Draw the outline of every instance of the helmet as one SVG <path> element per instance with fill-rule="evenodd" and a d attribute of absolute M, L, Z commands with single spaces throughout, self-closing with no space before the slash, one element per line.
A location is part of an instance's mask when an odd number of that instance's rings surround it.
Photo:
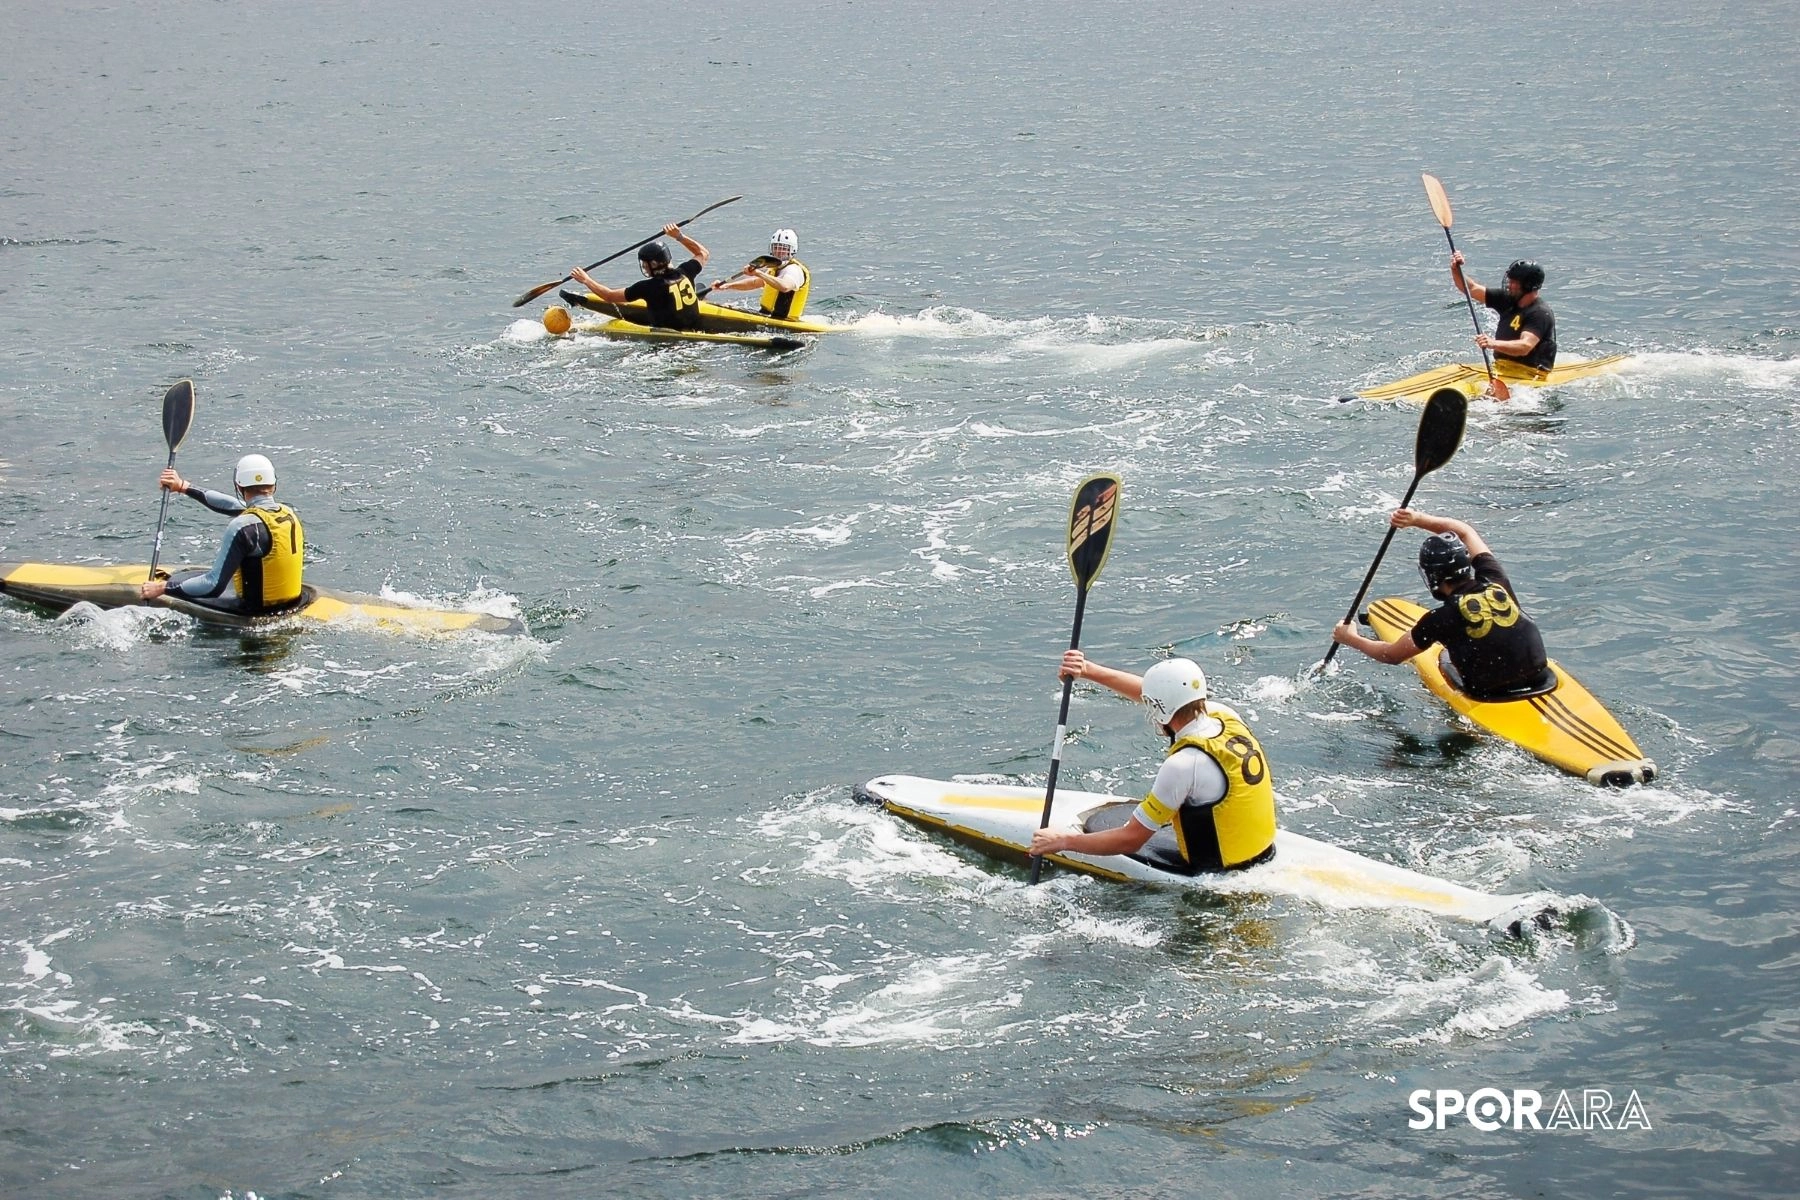
<path fill-rule="evenodd" d="M 1419 555 L 1419 568 L 1429 590 L 1433 591 L 1444 582 L 1473 578 L 1473 567 L 1467 547 L 1456 533 L 1447 532 L 1427 537 L 1422 544 Z"/>
<path fill-rule="evenodd" d="M 1506 273 L 1507 278 L 1518 280 L 1523 293 L 1538 291 L 1544 284 L 1546 276 L 1544 271 L 1537 263 L 1527 260 L 1517 260 L 1510 265 Z"/>
<path fill-rule="evenodd" d="M 641 263 L 648 263 L 666 267 L 671 261 L 669 251 L 663 243 L 654 240 L 640 248 L 638 252 L 638 257 Z"/>
<path fill-rule="evenodd" d="M 261 454 L 248 454 L 239 459 L 234 472 L 234 485 L 240 489 L 255 487 L 274 487 L 276 483 L 275 471 L 269 459 Z"/>
<path fill-rule="evenodd" d="M 1160 728 L 1169 724 L 1180 710 L 1190 704 L 1207 698 L 1207 681 L 1201 669 L 1192 659 L 1176 658 L 1154 664 L 1143 676 L 1141 690 L 1142 698 L 1153 724 Z"/>
<path fill-rule="evenodd" d="M 797 236 L 793 229 L 777 229 L 771 236 L 770 243 L 770 254 L 777 259 L 786 259 L 792 257 L 797 251 Z"/>

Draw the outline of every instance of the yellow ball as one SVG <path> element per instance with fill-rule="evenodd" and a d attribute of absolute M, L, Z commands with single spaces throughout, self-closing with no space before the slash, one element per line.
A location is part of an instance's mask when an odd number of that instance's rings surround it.
<path fill-rule="evenodd" d="M 559 336 L 568 333 L 572 325 L 571 315 L 566 309 L 560 306 L 549 306 L 543 316 L 543 325 L 550 334 Z"/>

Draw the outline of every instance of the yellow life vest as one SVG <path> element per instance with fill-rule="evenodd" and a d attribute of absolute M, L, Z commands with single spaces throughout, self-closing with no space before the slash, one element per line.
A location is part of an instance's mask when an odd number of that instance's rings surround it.
<path fill-rule="evenodd" d="M 760 299 L 760 311 L 765 315 L 784 320 L 799 320 L 805 307 L 810 288 L 810 272 L 798 259 L 790 258 L 770 274 L 779 274 L 779 269 L 791 264 L 801 267 L 803 278 L 799 286 L 788 293 L 765 283 Z"/>
<path fill-rule="evenodd" d="M 270 536 L 270 549 L 263 558 L 246 561 L 234 577 L 233 584 L 241 603 L 254 608 L 276 608 L 300 599 L 304 553 L 304 536 L 301 522 L 294 512 L 283 503 L 271 509 L 253 505 L 244 510 L 262 520 Z"/>
<path fill-rule="evenodd" d="M 1272 848 L 1276 833 L 1275 799 L 1267 761 L 1256 738 L 1233 710 L 1223 706 L 1209 706 L 1207 714 L 1220 720 L 1220 730 L 1207 738 L 1180 737 L 1170 746 L 1169 755 L 1191 746 L 1208 755 L 1220 766 L 1227 780 L 1227 793 L 1221 801 L 1196 815 L 1210 822 L 1210 839 L 1215 844 L 1220 867 L 1229 868 L 1252 862 Z M 1204 868 L 1212 856 L 1213 846 L 1188 846 L 1193 829 L 1184 829 L 1179 812 L 1172 824 L 1181 851 L 1191 864 Z M 1207 827 L 1201 826 L 1199 832 L 1204 836 Z"/>

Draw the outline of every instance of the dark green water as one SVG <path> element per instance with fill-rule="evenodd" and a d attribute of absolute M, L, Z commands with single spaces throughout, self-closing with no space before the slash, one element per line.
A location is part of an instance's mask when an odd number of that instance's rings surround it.
<path fill-rule="evenodd" d="M 1567 5 L 1519 32 L 1447 5 L 1319 12 L 1310 7 L 828 5 L 802 10 L 256 7 L 28 8 L 11 21 L 0 187 L 0 560 L 144 561 L 155 522 L 161 392 L 191 375 L 201 401 L 180 467 L 215 488 L 246 449 L 275 459 L 323 583 L 523 615 L 529 638 L 428 640 L 346 628 L 240 640 L 146 611 L 67 621 L 0 606 L 0 1194 L 39 1197 L 1046 1195 L 1790 1194 L 1796 1141 L 1796 604 L 1795 18 L 1785 5 Z M 1194 656 L 1265 741 L 1289 827 L 1479 888 L 1588 898 L 1587 917 L 1521 943 L 1428 917 L 1054 879 L 1048 886 L 850 803 L 850 786 L 884 772 L 1042 782 L 1074 597 L 1059 545 L 1070 491 L 1096 468 L 1126 479 L 1118 543 L 1088 606 L 1083 643 L 1101 661 L 1140 667 L 1171 647 Z M 1355 659 L 1321 682 L 1310 675 L 1409 478 L 1417 409 L 1332 399 L 1472 350 L 1419 171 L 1450 187 L 1458 242 L 1484 280 L 1521 255 L 1545 262 L 1565 356 L 1632 353 L 1622 374 L 1473 408 L 1466 445 L 1417 501 L 1476 521 L 1506 562 L 1552 647 L 1663 767 L 1655 787 L 1602 792 L 1467 730 L 1407 673 Z M 507 305 L 522 290 L 738 192 L 692 229 L 729 269 L 791 225 L 816 276 L 812 312 L 853 327 L 793 356 L 544 341 Z M 1637 1092 L 1650 1130 L 1409 1130 L 1414 1089 Z M 1131 706 L 1081 691 L 1063 773 L 1072 787 L 1141 793 L 1158 748 Z M 190 504 L 173 509 L 168 557 L 210 557 L 220 524 Z M 1417 595 L 1403 537 L 1376 593 Z"/>

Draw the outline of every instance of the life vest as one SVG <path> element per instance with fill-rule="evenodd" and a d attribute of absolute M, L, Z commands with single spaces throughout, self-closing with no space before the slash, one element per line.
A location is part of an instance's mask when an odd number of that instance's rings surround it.
<path fill-rule="evenodd" d="M 760 311 L 765 315 L 784 320 L 796 320 L 800 318 L 805 307 L 810 288 L 810 271 L 797 258 L 791 258 L 780 264 L 783 268 L 789 264 L 799 266 L 804 274 L 801 283 L 790 292 L 784 292 L 777 288 L 765 284 L 760 299 Z M 779 269 L 769 273 L 778 275 Z"/>
<path fill-rule="evenodd" d="M 1220 766 L 1227 780 L 1227 793 L 1221 801 L 1203 810 L 1183 805 L 1172 823 L 1179 847 L 1189 863 L 1198 869 L 1227 869 L 1248 864 L 1269 853 L 1276 836 L 1275 798 L 1267 762 L 1259 742 L 1235 712 L 1223 706 L 1209 706 L 1207 713 L 1220 721 L 1220 730 L 1209 738 L 1182 737 L 1172 742 L 1169 755 L 1191 746 L 1208 755 Z"/>
<path fill-rule="evenodd" d="M 270 548 L 264 557 L 245 560 L 232 581 L 241 603 L 250 608 L 273 609 L 300 599 L 304 552 L 304 538 L 302 526 L 296 514 L 284 504 L 277 504 L 273 509 L 252 505 L 244 510 L 262 521 L 269 534 Z"/>

